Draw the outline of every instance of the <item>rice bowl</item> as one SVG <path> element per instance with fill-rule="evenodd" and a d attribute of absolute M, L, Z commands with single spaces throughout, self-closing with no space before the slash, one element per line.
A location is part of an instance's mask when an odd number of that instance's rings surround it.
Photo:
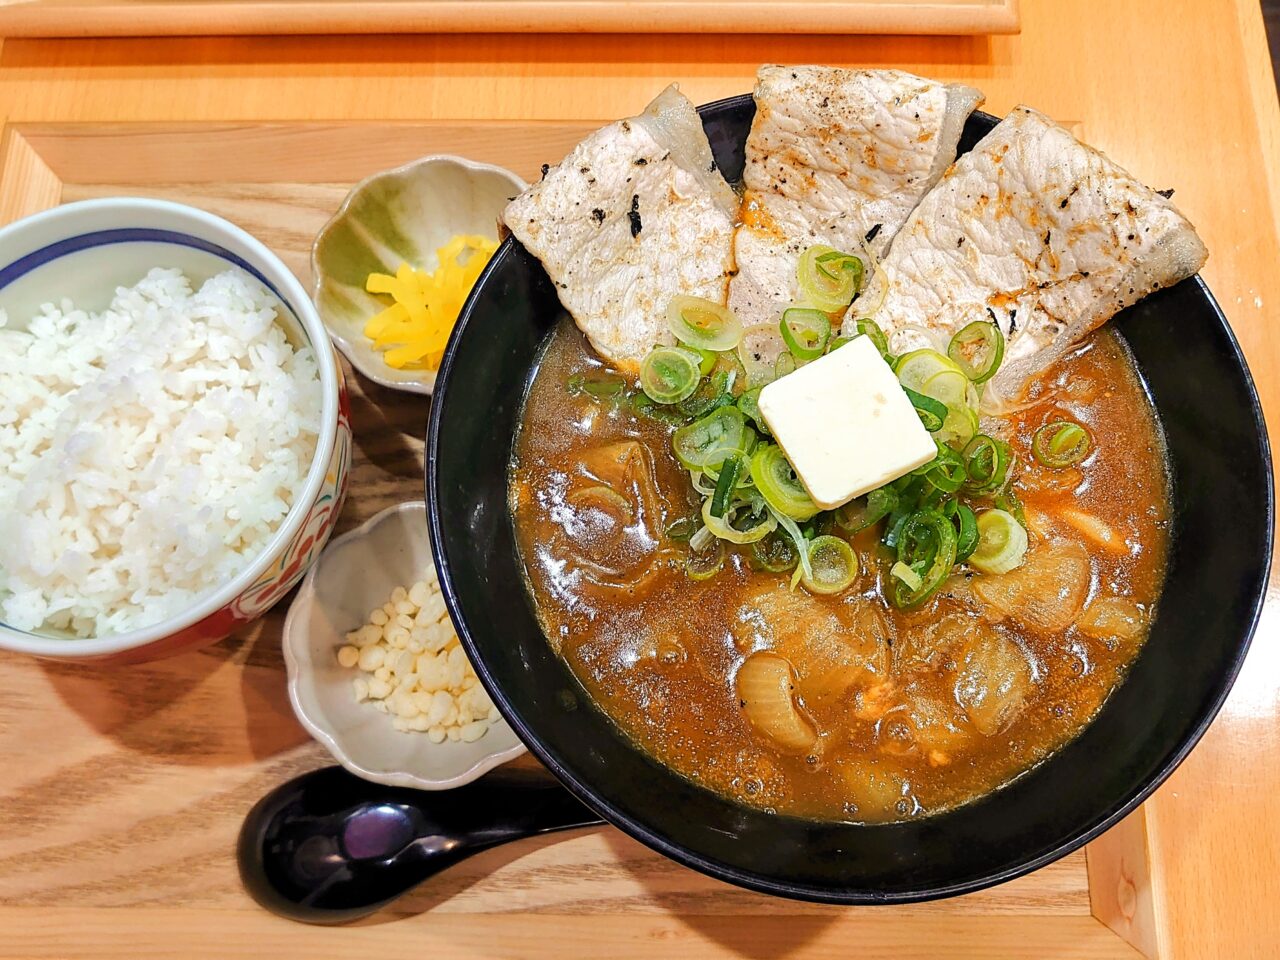
<path fill-rule="evenodd" d="M 133 287 L 119 287 L 107 311 L 90 316 L 67 301 L 47 305 L 25 332 L 0 329 L 0 445 L 9 468 L 0 478 L 0 617 L 20 630 L 68 632 L 78 637 L 115 633 L 160 622 L 240 571 L 268 540 L 295 500 L 315 448 L 321 394 L 311 347 L 293 348 L 276 319 L 279 303 L 247 273 L 232 269 L 211 278 L 196 290 L 180 270 L 154 268 Z"/>
<path fill-rule="evenodd" d="M 120 198 L 62 206 L 0 229 L 0 306 L 8 315 L 7 339 L 39 313 L 31 333 L 75 327 L 73 352 L 93 353 L 88 327 L 100 322 L 115 290 L 127 313 L 148 299 L 152 329 L 173 327 L 178 302 L 205 312 L 198 322 L 215 329 L 198 373 L 177 376 L 223 379 L 175 396 L 204 398 L 197 408 L 166 407 L 157 383 L 130 383 L 127 390 L 74 405 L 76 418 L 88 409 L 111 420 L 111 405 L 133 403 L 126 429 L 110 438 L 79 437 L 64 424 L 58 456 L 34 472 L 52 479 L 48 504 L 34 484 L 14 509 L 15 478 L 0 483 L 0 522 L 7 544 L 0 557 L 0 647 L 56 658 L 148 659 L 219 639 L 264 612 L 300 579 L 331 533 L 344 498 L 350 463 L 350 431 L 341 372 L 318 317 L 296 278 L 269 250 L 232 224 L 198 210 L 162 201 Z M 83 526 L 49 527 L 51 503 L 74 487 L 107 500 L 118 514 L 91 531 L 138 527 L 128 544 L 94 555 Z M 14 446 L 8 369 L 0 413 L 0 451 L 7 462 L 34 465 Z M 170 350 L 185 364 L 180 332 L 167 339 L 142 333 L 137 340 L 152 360 Z M 77 549 L 25 549 L 52 531 L 68 534 Z M 243 443 L 229 460 L 208 440 L 221 429 Z M 38 305 L 64 297 L 83 308 L 72 323 L 57 308 L 42 313 Z M 238 479 L 240 499 L 230 505 L 217 488 L 218 477 Z M 229 385 L 256 379 L 274 386 L 237 397 Z M 151 466 L 151 487 L 141 479 L 159 451 L 166 457 L 163 469 Z M 168 268 L 140 284 L 151 292 L 128 291 L 154 267 Z M 234 341 L 244 341 L 243 361 L 232 358 Z M 45 508 L 43 520 L 29 516 L 31 503 Z M 133 499 L 140 489 L 159 495 L 147 501 Z M 112 471 L 112 457 L 134 461 Z M 190 278 L 190 293 L 181 289 L 181 273 Z M 125 475 L 139 490 L 123 490 Z M 157 437 L 144 437 L 146 421 Z"/>

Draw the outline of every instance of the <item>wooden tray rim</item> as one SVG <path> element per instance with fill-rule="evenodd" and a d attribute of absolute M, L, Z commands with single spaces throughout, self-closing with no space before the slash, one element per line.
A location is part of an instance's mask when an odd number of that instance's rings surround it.
<path fill-rule="evenodd" d="M 1018 33 L 1021 24 L 1019 0 L 750 0 L 418 0 L 332 0 L 320 3 L 291 0 L 154 0 L 8 0 L 0 5 L 0 37 L 53 37 L 471 32 L 656 33 L 686 32 L 973 35 Z"/>
<path fill-rule="evenodd" d="M 0 224 L 61 203 L 63 183 L 175 185 L 209 183 L 301 183 L 331 184 L 358 179 L 370 164 L 393 165 L 404 155 L 416 155 L 416 135 L 449 138 L 459 132 L 480 130 L 504 138 L 515 131 L 575 133 L 594 128 L 591 121 L 485 121 L 225 122 L 213 123 L 173 122 L 12 123 L 4 125 L 0 141 Z M 1117 946 L 1154 959 L 1164 955 L 1159 914 L 1158 865 L 1151 862 L 1150 825 L 1145 805 L 1086 848 L 1091 918 L 1117 937 Z M 294 165 L 290 176 L 241 175 L 260 165 L 281 164 L 282 156 Z M 0 907 L 0 917 L 52 920 L 41 908 Z M 360 150 L 343 150 L 322 157 L 304 147 L 348 143 L 355 139 Z M 172 150 L 183 141 L 204 160 L 205 168 L 188 166 L 191 157 Z M 105 907 L 77 911 L 85 921 L 100 916 Z M 156 908 L 190 915 L 191 922 L 206 912 L 176 908 Z M 290 150 L 279 150 L 280 137 L 291 138 Z M 222 150 L 209 150 L 211 140 L 222 145 Z M 459 932 L 471 922 L 458 918 Z M 350 138 L 353 128 L 361 131 L 361 138 Z M 494 915 L 476 917 L 491 923 Z M 147 175 L 158 168 L 165 176 Z"/>

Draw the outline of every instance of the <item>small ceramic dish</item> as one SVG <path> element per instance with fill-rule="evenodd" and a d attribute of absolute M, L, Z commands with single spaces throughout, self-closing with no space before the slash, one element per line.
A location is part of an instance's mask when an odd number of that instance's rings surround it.
<path fill-rule="evenodd" d="M 394 274 L 401 261 L 429 271 L 438 268 L 436 250 L 457 234 L 495 235 L 498 218 L 507 203 L 528 185 L 506 169 L 453 156 L 428 156 L 400 167 L 372 175 L 354 186 L 340 207 L 318 235 L 312 249 L 312 297 L 323 322 L 335 344 L 362 375 L 386 387 L 430 395 L 434 386 L 435 372 L 417 370 L 397 370 L 387 365 L 363 334 L 364 325 L 387 304 L 364 290 L 368 275 L 373 272 Z"/>
<path fill-rule="evenodd" d="M 410 501 L 386 509 L 331 543 L 309 572 L 289 610 L 284 629 L 283 643 L 291 704 L 300 722 L 350 772 L 372 782 L 430 790 L 447 789 L 468 783 L 489 770 L 526 752 L 524 747 L 505 720 L 496 721 L 478 741 L 432 743 L 425 734 L 395 731 L 390 716 L 355 700 L 352 682 L 358 671 L 340 666 L 335 655 L 346 633 L 363 625 L 370 610 L 382 604 L 396 586 L 412 585 L 433 562 L 428 540 L 425 504 Z"/>

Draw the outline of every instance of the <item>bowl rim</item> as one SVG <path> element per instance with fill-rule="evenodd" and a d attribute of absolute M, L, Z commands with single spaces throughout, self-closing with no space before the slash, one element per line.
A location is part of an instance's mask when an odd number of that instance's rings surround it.
<path fill-rule="evenodd" d="M 414 159 L 393 168 L 377 171 L 366 176 L 352 186 L 337 209 L 316 234 L 311 247 L 309 261 L 311 269 L 311 298 L 321 322 L 335 345 L 362 376 L 383 387 L 428 396 L 432 394 L 439 375 L 438 369 L 429 382 L 417 379 L 399 380 L 389 377 L 366 357 L 351 340 L 327 321 L 318 305 L 324 275 L 319 267 L 318 252 L 322 241 L 345 215 L 356 197 L 374 183 L 384 179 L 405 176 L 418 168 L 438 164 L 451 164 L 473 172 L 487 172 L 504 176 L 519 193 L 528 188 L 528 183 L 512 171 L 500 166 L 456 155 L 436 153 Z"/>
<path fill-rule="evenodd" d="M 518 715 L 479 651 L 460 606 L 451 566 L 443 549 L 443 519 L 439 511 L 437 458 L 440 447 L 442 402 L 432 402 L 426 436 L 426 496 L 431 544 L 445 601 L 456 628 L 477 673 L 495 703 L 530 751 L 574 796 L 632 838 L 671 859 L 722 880 L 763 893 L 806 901 L 843 904 L 888 905 L 927 901 L 980 891 L 1031 873 L 1083 847 L 1127 816 L 1159 788 L 1197 745 L 1222 708 L 1240 672 L 1262 615 L 1275 545 L 1275 476 L 1266 424 L 1254 380 L 1238 340 L 1223 311 L 1199 273 L 1191 278 L 1222 328 L 1248 393 L 1250 410 L 1257 427 L 1257 444 L 1264 468 L 1266 507 L 1266 559 L 1259 573 L 1259 589 L 1247 617 L 1247 627 L 1216 695 L 1189 737 L 1145 784 L 1096 814 L 1088 826 L 1030 860 L 989 875 L 926 890 L 886 893 L 824 889 L 765 879 L 677 844 L 620 810 L 593 784 L 580 779 L 559 760 L 533 728 Z M 478 293 L 516 248 L 516 241 L 510 236 L 501 246 L 479 278 L 463 308 L 437 374 L 440 383 L 448 384 L 463 331 L 472 318 Z M 742 106 L 753 97 L 744 93 L 698 106 L 700 116 Z M 999 118 L 974 110 L 974 116 L 996 123 Z"/>
<path fill-rule="evenodd" d="M 189 226 L 204 228 L 206 238 L 230 239 L 245 249 L 253 266 L 268 273 L 310 340 L 322 389 L 321 424 L 316 446 L 302 489 L 275 533 L 242 571 L 176 615 L 147 627 L 85 639 L 50 637 L 22 631 L 0 622 L 0 648 L 47 658 L 71 660 L 105 656 L 145 647 L 190 627 L 232 603 L 273 564 L 302 527 L 324 483 L 338 434 L 340 371 L 326 331 L 315 308 L 296 276 L 275 253 L 245 230 L 217 215 L 183 203 L 144 197 L 114 197 L 79 201 L 55 207 L 0 227 L 0 240 L 44 224 L 75 220 L 99 209 L 118 212 L 122 219 L 139 212 L 152 212 L 187 219 Z M 178 224 L 175 231 L 199 237 Z"/>
<path fill-rule="evenodd" d="M 444 790 L 470 783 L 487 772 L 524 754 L 528 748 L 517 734 L 515 745 L 499 750 L 491 750 L 463 772 L 448 778 L 430 778 L 404 771 L 385 773 L 368 769 L 346 752 L 328 727 L 311 716 L 302 704 L 300 691 L 304 669 L 299 649 L 308 642 L 304 624 L 317 596 L 315 584 L 317 573 L 328 554 L 346 543 L 363 538 L 383 522 L 401 513 L 422 513 L 426 524 L 427 506 L 422 500 L 409 500 L 383 509 L 353 529 L 332 540 L 309 570 L 288 610 L 282 630 L 282 644 L 287 676 L 287 691 L 294 714 L 310 735 L 324 746 L 336 761 L 352 774 L 369 781 L 390 786 L 415 788 L 425 790 Z M 435 554 L 428 539 L 426 545 L 433 564 Z M 509 724 L 504 715 L 501 721 Z"/>

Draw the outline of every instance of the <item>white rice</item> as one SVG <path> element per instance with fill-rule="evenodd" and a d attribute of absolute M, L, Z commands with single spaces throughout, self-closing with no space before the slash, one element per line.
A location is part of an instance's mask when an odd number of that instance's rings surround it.
<path fill-rule="evenodd" d="M 310 347 L 294 348 L 276 320 L 277 300 L 251 277 L 235 269 L 211 278 L 193 295 L 189 280 L 177 269 L 154 269 L 133 288 L 119 288 L 108 310 L 90 316 L 63 299 L 60 309 L 47 303 L 26 331 L 0 330 L 0 620 L 17 629 L 96 636 L 143 627 L 177 614 L 244 570 L 278 528 L 305 482 L 317 441 L 322 400 L 315 358 Z"/>

